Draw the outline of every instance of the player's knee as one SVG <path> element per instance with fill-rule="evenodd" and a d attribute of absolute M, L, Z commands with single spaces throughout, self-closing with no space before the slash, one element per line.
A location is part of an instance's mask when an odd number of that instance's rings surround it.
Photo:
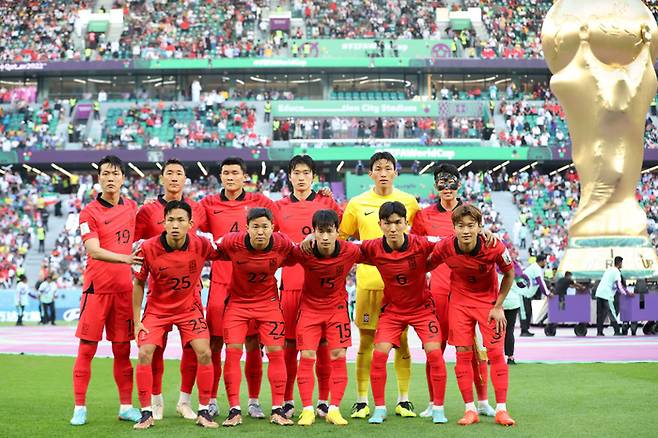
<path fill-rule="evenodd" d="M 457 352 L 469 352 L 473 351 L 473 350 L 472 346 L 457 346 L 455 347 Z"/>
<path fill-rule="evenodd" d="M 424 346 L 424 350 L 428 353 L 437 350 L 441 348 L 441 344 L 438 342 L 429 342 L 431 343 L 426 343 Z"/>
<path fill-rule="evenodd" d="M 151 364 L 153 355 L 154 349 L 149 348 L 149 346 L 142 346 L 144 347 L 140 347 L 138 355 L 138 363 L 141 365 L 146 365 Z"/>
<path fill-rule="evenodd" d="M 209 347 L 207 348 L 203 348 L 199 350 L 196 351 L 196 355 L 198 363 L 201 365 L 209 365 L 211 362 L 211 351 Z"/>
<path fill-rule="evenodd" d="M 392 348 L 393 346 L 392 344 L 388 343 L 379 343 L 374 345 L 374 350 L 379 352 L 388 354 Z"/>
<path fill-rule="evenodd" d="M 496 349 L 488 349 L 487 352 L 487 356 L 490 362 L 493 363 L 504 362 L 504 354 L 503 350 L 499 348 L 494 348 Z"/>
<path fill-rule="evenodd" d="M 359 351 L 361 352 L 371 350 L 373 349 L 373 344 L 375 331 L 371 330 L 361 329 L 360 332 L 360 338 Z"/>
<path fill-rule="evenodd" d="M 331 360 L 342 359 L 346 357 L 346 349 L 344 348 L 339 348 L 341 349 L 337 349 L 331 350 L 330 355 Z"/>
<path fill-rule="evenodd" d="M 266 347 L 268 353 L 282 351 L 283 349 L 283 347 L 278 345 L 271 345 Z"/>
<path fill-rule="evenodd" d="M 316 352 L 312 350 L 302 350 L 301 353 L 301 357 L 307 359 L 315 359 L 316 357 Z"/>

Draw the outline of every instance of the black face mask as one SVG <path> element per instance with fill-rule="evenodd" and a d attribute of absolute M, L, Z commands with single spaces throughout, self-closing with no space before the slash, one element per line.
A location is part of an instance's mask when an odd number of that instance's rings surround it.
<path fill-rule="evenodd" d="M 438 175 L 437 176 L 435 181 L 436 183 L 436 188 L 440 191 L 446 190 L 446 189 L 454 191 L 458 189 L 459 185 L 459 181 L 451 174 L 443 173 Z"/>

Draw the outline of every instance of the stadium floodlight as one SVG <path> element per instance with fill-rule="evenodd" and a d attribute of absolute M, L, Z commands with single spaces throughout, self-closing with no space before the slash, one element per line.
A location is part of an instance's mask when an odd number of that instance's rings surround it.
<path fill-rule="evenodd" d="M 156 166 L 160 169 L 158 170 L 162 170 L 163 169 L 161 164 L 158 162 L 156 162 Z"/>
<path fill-rule="evenodd" d="M 96 163 L 92 162 L 91 165 L 94 169 L 98 170 L 98 165 Z"/>
<path fill-rule="evenodd" d="M 262 161 L 261 164 L 261 175 L 264 176 L 266 175 L 266 166 L 265 161 Z"/>
<path fill-rule="evenodd" d="M 420 170 L 419 175 L 422 175 L 427 171 L 433 166 L 435 165 L 435 162 L 433 161 L 431 162 Z"/>
<path fill-rule="evenodd" d="M 54 163 L 51 163 L 51 167 L 65 175 L 70 178 L 73 176 L 70 172 L 58 165 Z"/>
<path fill-rule="evenodd" d="M 208 173 L 206 169 L 200 161 L 197 161 L 197 165 L 205 177 L 209 176 L 208 175 Z"/>
<path fill-rule="evenodd" d="M 340 162 L 336 168 L 336 171 L 339 172 L 340 172 L 343 167 L 345 163 L 344 159 L 343 161 Z"/>
<path fill-rule="evenodd" d="M 6 171 L 2 169 L 0 169 L 0 174 L 5 175 L 6 173 Z"/>
<path fill-rule="evenodd" d="M 464 169 L 472 164 L 472 160 L 470 160 L 458 167 L 458 169 L 460 172 Z"/>
<path fill-rule="evenodd" d="M 641 172 L 642 174 L 651 173 L 657 170 L 658 170 L 658 165 L 651 167 L 646 169 Z"/>
<path fill-rule="evenodd" d="M 499 170 L 503 167 L 509 164 L 511 162 L 508 160 L 494 167 L 491 171 L 491 172 L 495 172 Z"/>
<path fill-rule="evenodd" d="M 535 169 L 534 168 L 536 165 L 537 167 L 538 161 L 536 161 L 531 164 L 531 168 Z"/>
<path fill-rule="evenodd" d="M 136 166 L 131 162 L 128 162 L 128 166 L 134 171 L 142 178 L 144 178 L 145 174 Z"/>

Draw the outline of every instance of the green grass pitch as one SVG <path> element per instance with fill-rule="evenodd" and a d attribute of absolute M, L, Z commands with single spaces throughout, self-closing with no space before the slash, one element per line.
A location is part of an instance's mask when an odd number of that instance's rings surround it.
<path fill-rule="evenodd" d="M 88 398 L 88 424 L 79 428 L 68 425 L 73 405 L 71 375 L 73 358 L 7 355 L 0 355 L 0 372 L 3 396 L 0 408 L 0 437 L 67 437 L 180 436 L 191 437 L 240 435 L 276 437 L 341 436 L 417 438 L 433 436 L 542 437 L 618 437 L 634 438 L 658 436 L 658 364 L 583 364 L 561 365 L 522 364 L 511 367 L 508 408 L 518 424 L 512 428 L 504 428 L 493 423 L 493 419 L 482 417 L 480 424 L 464 428 L 456 424 L 462 413 L 463 405 L 456 385 L 452 363 L 448 365 L 448 388 L 446 398 L 446 413 L 450 421 L 447 425 L 432 425 L 430 419 L 403 419 L 392 416 L 382 425 L 370 425 L 362 420 L 352 420 L 348 426 L 340 428 L 319 420 L 310 428 L 295 426 L 283 428 L 247 418 L 242 426 L 230 429 L 204 430 L 175 415 L 179 381 L 178 361 L 166 361 L 164 389 L 166 418 L 149 431 L 133 431 L 131 424 L 117 421 L 118 397 L 112 374 L 111 359 L 94 359 Z M 410 397 L 419 412 L 426 407 L 427 399 L 424 366 L 414 364 Z M 391 414 L 395 405 L 396 388 L 393 368 L 389 365 L 389 381 L 387 387 L 387 403 Z M 355 395 L 354 381 L 350 380 L 341 409 L 346 419 Z M 261 400 L 265 409 L 269 410 L 269 388 L 265 372 Z M 220 420 L 227 412 L 226 399 L 220 390 Z M 354 377 L 354 364 L 349 364 L 349 379 Z M 243 378 L 243 408 L 246 408 L 245 382 Z M 490 385 L 490 400 L 493 404 L 493 390 Z M 193 395 L 194 407 L 197 395 Z"/>

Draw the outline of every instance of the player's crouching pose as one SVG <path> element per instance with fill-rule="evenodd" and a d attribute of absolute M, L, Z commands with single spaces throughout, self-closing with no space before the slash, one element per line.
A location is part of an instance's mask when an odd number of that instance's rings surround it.
<path fill-rule="evenodd" d="M 341 415 L 339 408 L 347 383 L 346 350 L 351 344 L 351 329 L 347 302 L 346 279 L 353 265 L 361 260 L 361 251 L 358 245 L 344 241 L 338 242 L 339 218 L 334 210 L 319 210 L 312 216 L 312 224 L 315 242 L 312 252 L 308 254 L 296 246 L 287 262 L 298 263 L 304 268 L 304 278 L 296 330 L 297 346 L 302 351 L 297 379 L 303 410 L 299 418 L 298 425 L 309 426 L 315 422 L 315 413 L 313 407 L 314 376 L 313 371 L 321 339 L 326 339 L 330 354 L 331 369 L 330 392 L 331 401 L 325 418 L 328 423 L 339 425 L 349 424 Z"/>
<path fill-rule="evenodd" d="M 368 422 L 372 424 L 382 423 L 387 415 L 385 403 L 386 365 L 390 351 L 394 346 L 399 347 L 401 334 L 408 326 L 412 326 L 421 339 L 430 367 L 430 375 L 433 388 L 433 423 L 447 423 L 443 406 L 446 384 L 446 368 L 441 349 L 441 334 L 430 293 L 426 283 L 426 274 L 435 267 L 428 264 L 428 258 L 435 245 L 425 237 L 405 234 L 408 228 L 406 207 L 401 203 L 396 201 L 383 203 L 379 210 L 379 223 L 384 235 L 381 239 L 367 240 L 362 243 L 361 248 L 365 263 L 376 266 L 381 273 L 384 283 L 384 292 L 383 305 L 375 336 L 375 348 L 371 365 L 370 377 L 376 409 Z"/>
<path fill-rule="evenodd" d="M 485 247 L 483 239 L 479 235 L 482 222 L 482 215 L 479 209 L 470 205 L 461 205 L 452 212 L 452 219 L 456 236 L 442 241 L 437 244 L 431 256 L 431 263 L 436 264 L 446 263 L 451 269 L 449 313 L 449 330 L 448 343 L 456 347 L 457 360 L 455 370 L 458 385 L 466 406 L 465 416 L 457 422 L 461 425 L 469 425 L 480 421 L 474 404 L 473 389 L 473 371 L 471 363 L 473 356 L 473 338 L 475 334 L 475 323 L 479 326 L 490 363 L 491 377 L 497 402 L 495 422 L 505 426 L 512 426 L 516 422 L 507 414 L 506 401 L 508 385 L 508 367 L 503 356 L 503 341 L 505 337 L 506 321 L 502 305 L 514 280 L 513 262 L 504 246 Z M 499 293 L 496 264 L 504 275 Z"/>
<path fill-rule="evenodd" d="M 190 344 L 197 357 L 197 382 L 199 393 L 199 407 L 196 424 L 206 428 L 219 428 L 208 411 L 213 375 L 208 330 L 201 306 L 195 298 L 202 268 L 206 260 L 218 259 L 218 254 L 211 242 L 188 232 L 193 225 L 191 206 L 184 201 L 169 201 L 164 208 L 165 232 L 144 242 L 142 246 L 143 262 L 140 270 L 135 277 L 133 289 L 133 308 L 135 323 L 135 335 L 139 348 L 137 371 L 137 384 L 142 413 L 141 421 L 134 425 L 134 429 L 147 429 L 154 425 L 151 403 L 151 390 L 153 383 L 153 374 L 151 364 L 155 349 L 163 346 L 163 337 L 172 325 L 176 325 L 180 332 L 183 346 Z M 154 289 L 149 293 L 143 318 L 140 318 L 145 283 L 150 274 Z"/>

